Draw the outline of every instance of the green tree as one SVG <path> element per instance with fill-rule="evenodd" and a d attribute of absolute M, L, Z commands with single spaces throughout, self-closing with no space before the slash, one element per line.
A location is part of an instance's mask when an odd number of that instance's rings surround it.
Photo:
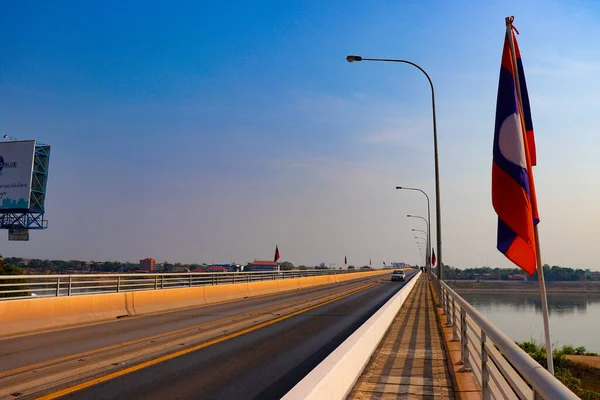
<path fill-rule="evenodd" d="M 28 294 L 26 285 L 17 285 L 26 283 L 26 279 L 3 279 L 5 280 L 0 279 L 0 284 L 15 284 L 15 286 L 4 286 L 2 287 L 4 291 L 19 290 L 23 290 L 23 292 L 7 293 L 0 293 L 0 297 L 8 297 L 27 296 Z M 23 269 L 5 262 L 0 254 L 0 275 L 23 275 Z"/>
<path fill-rule="evenodd" d="M 301 265 L 297 267 L 299 268 L 297 269 L 302 270 L 307 270 L 307 267 L 305 265 Z"/>
<path fill-rule="evenodd" d="M 28 267 L 34 269 L 41 269 L 41 267 L 42 261 L 38 259 L 31 259 L 28 264 Z"/>
<path fill-rule="evenodd" d="M 286 261 L 279 263 L 281 271 L 282 270 L 292 270 L 294 269 L 294 265 L 290 262 Z"/>
<path fill-rule="evenodd" d="M 14 265 L 18 265 L 19 263 L 23 261 L 23 259 L 18 257 L 8 257 L 4 259 L 6 263 Z"/>
<path fill-rule="evenodd" d="M 120 263 L 118 262 L 105 261 L 107 262 L 103 262 L 99 267 L 99 269 L 103 272 L 113 272 L 117 271 L 120 266 Z"/>

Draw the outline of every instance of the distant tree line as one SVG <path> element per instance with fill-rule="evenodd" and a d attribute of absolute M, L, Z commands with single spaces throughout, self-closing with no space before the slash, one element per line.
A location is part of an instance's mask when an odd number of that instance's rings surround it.
<path fill-rule="evenodd" d="M 17 257 L 7 257 L 3 259 L 0 254 L 0 275 L 41 274 L 109 273 L 114 272 L 124 273 L 137 271 L 140 264 L 118 261 L 105 261 L 101 262 L 76 260 L 57 260 L 25 259 Z M 462 269 L 444 264 L 444 278 L 451 280 L 501 280 L 518 279 L 518 275 L 526 275 L 528 279 L 537 281 L 537 272 L 530 278 L 521 268 L 501 268 L 481 267 Z M 547 281 L 573 281 L 600 280 L 600 272 L 584 270 L 545 264 L 544 269 L 544 276 Z M 185 272 L 202 270 L 210 265 L 205 263 L 194 263 L 188 264 L 163 262 L 157 264 L 156 272 Z M 304 265 L 296 266 L 288 261 L 283 261 L 279 263 L 280 270 L 304 270 L 309 269 Z M 323 261 L 314 269 L 329 269 Z M 245 264 L 248 268 L 253 264 L 249 262 Z"/>
<path fill-rule="evenodd" d="M 510 269 L 500 268 L 482 267 L 463 269 L 444 265 L 444 279 L 453 280 L 509 280 L 511 276 L 514 280 L 518 275 L 524 275 L 530 280 L 538 281 L 538 276 L 537 270 L 531 278 L 530 276 L 520 268 L 514 268 Z M 600 280 L 600 274 L 596 273 L 588 273 L 584 270 L 558 266 L 550 266 L 544 263 L 543 267 L 544 273 L 544 277 L 546 281 L 573 281 Z"/>
<path fill-rule="evenodd" d="M 64 272 L 75 273 L 96 272 L 94 273 L 105 272 L 127 272 L 138 268 L 139 264 L 124 263 L 117 261 L 112 261 L 98 262 L 92 261 L 90 262 L 78 260 L 57 260 L 25 259 L 17 257 L 8 257 L 4 260 L 9 264 L 16 265 L 24 269 L 29 273 L 42 274 L 59 274 Z"/>
<path fill-rule="evenodd" d="M 105 261 L 101 262 L 93 261 L 71 260 L 26 259 L 17 257 L 6 257 L 3 262 L 7 265 L 18 269 L 10 269 L 0 270 L 0 275 L 9 275 L 11 271 L 20 271 L 20 273 L 45 275 L 48 274 L 71 274 L 94 273 L 122 273 L 135 272 L 140 268 L 138 263 L 134 263 L 115 261 Z M 157 264 L 155 272 L 162 273 L 200 271 L 210 266 L 210 264 L 202 263 L 193 263 L 189 264 L 165 262 Z M 296 266 L 287 260 L 279 263 L 280 270 L 304 270 L 309 269 L 304 265 Z M 245 264 L 246 270 L 250 270 L 251 262 Z M 324 263 L 321 263 L 321 267 L 327 269 Z"/>

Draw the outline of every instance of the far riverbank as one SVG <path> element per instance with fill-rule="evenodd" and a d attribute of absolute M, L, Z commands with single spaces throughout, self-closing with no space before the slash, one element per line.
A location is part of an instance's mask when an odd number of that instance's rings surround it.
<path fill-rule="evenodd" d="M 471 280 L 455 280 L 453 281 L 445 281 L 451 288 L 460 293 L 485 293 L 500 292 L 539 293 L 539 283 L 536 281 L 487 281 L 483 280 L 479 281 Z M 548 293 L 596 294 L 600 296 L 600 281 L 572 281 L 570 282 L 546 282 L 546 288 Z"/>

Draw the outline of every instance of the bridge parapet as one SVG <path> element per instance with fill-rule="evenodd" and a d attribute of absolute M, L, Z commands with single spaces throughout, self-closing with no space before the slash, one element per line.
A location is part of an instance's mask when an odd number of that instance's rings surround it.
<path fill-rule="evenodd" d="M 262 273 L 236 273 L 236 275 L 220 273 L 211 280 L 208 273 L 206 279 L 202 277 L 184 275 L 185 284 L 182 283 L 182 274 L 173 274 L 163 280 L 159 280 L 164 275 L 154 275 L 155 281 L 165 283 L 146 289 L 148 285 L 140 285 L 141 288 L 120 291 L 112 285 L 106 285 L 101 276 L 99 285 L 92 292 L 80 293 L 72 291 L 67 295 L 60 295 L 60 286 L 56 286 L 55 290 L 60 296 L 45 296 L 23 297 L 0 302 L 0 337 L 108 320 L 174 310 L 216 303 L 285 292 L 322 285 L 337 283 L 390 273 L 382 269 L 347 274 L 309 271 L 299 278 L 297 273 L 282 274 Z M 193 281 L 198 277 L 198 282 Z"/>
<path fill-rule="evenodd" d="M 86 274 L 64 275 L 26 275 L 4 276 L 0 277 L 0 300 L 12 300 L 35 297 L 55 297 L 143 291 L 242 283 L 249 283 L 261 281 L 290 280 L 301 278 L 329 276 L 328 283 L 334 283 L 347 279 L 352 279 L 368 272 L 373 272 L 381 270 L 299 270 L 295 271 L 247 272 L 189 273 L 164 273 L 160 274 L 146 273 L 122 274 Z"/>
<path fill-rule="evenodd" d="M 481 389 L 482 399 L 500 399 L 505 398 L 558 400 L 563 399 L 579 399 L 579 398 L 496 327 L 444 282 L 438 280 L 436 274 L 431 274 L 432 280 L 438 299 L 446 318 L 446 326 L 452 328 L 452 341 L 460 343 L 460 352 L 459 361 L 462 371 L 471 371 L 475 377 Z"/>

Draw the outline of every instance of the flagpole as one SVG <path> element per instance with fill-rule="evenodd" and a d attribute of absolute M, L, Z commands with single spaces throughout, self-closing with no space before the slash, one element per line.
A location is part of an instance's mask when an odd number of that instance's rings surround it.
<path fill-rule="evenodd" d="M 536 254 L 536 260 L 542 307 L 545 339 L 545 344 L 547 356 L 548 371 L 554 376 L 554 367 L 550 335 L 549 320 L 549 315 L 546 290 L 543 268 L 541 261 L 541 254 L 538 228 L 537 224 L 534 224 L 534 231 Z M 505 18 L 507 33 L 509 40 L 517 93 L 519 104 L 523 137 L 525 144 L 525 153 L 529 162 L 529 154 L 525 134 L 525 129 L 523 121 L 522 104 L 522 98 L 520 86 L 519 74 L 513 37 L 512 31 L 513 29 L 512 23 L 514 20 L 514 16 Z"/>

